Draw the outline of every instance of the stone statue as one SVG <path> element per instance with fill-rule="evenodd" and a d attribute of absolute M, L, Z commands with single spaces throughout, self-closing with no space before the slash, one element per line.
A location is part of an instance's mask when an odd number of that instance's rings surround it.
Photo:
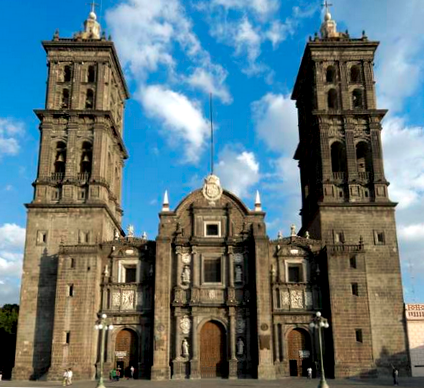
<path fill-rule="evenodd" d="M 239 265 L 238 264 L 235 268 L 235 282 L 240 283 L 242 282 L 242 277 L 243 273 L 242 272 L 242 267 Z"/>
<path fill-rule="evenodd" d="M 245 346 L 242 338 L 240 336 L 237 342 L 237 355 L 239 356 L 243 356 L 244 352 L 244 346 Z"/>
<path fill-rule="evenodd" d="M 107 263 L 105 266 L 104 273 L 104 275 L 106 278 L 109 277 L 109 267 Z"/>
<path fill-rule="evenodd" d="M 127 229 L 128 237 L 130 237 L 130 238 L 134 237 L 134 227 L 133 225 L 129 225 Z"/>
<path fill-rule="evenodd" d="M 296 227 L 293 223 L 291 226 L 291 236 L 293 237 L 297 235 L 296 232 Z"/>
<path fill-rule="evenodd" d="M 187 339 L 184 338 L 182 341 L 182 346 L 181 344 L 182 352 L 182 356 L 184 357 L 188 357 L 189 355 L 189 345 Z"/>
<path fill-rule="evenodd" d="M 120 234 L 118 230 L 115 230 L 114 237 L 115 240 L 118 240 L 120 236 Z"/>
<path fill-rule="evenodd" d="M 190 268 L 187 264 L 185 267 L 184 265 L 183 271 L 181 276 L 182 280 L 182 283 L 187 284 L 191 283 L 190 282 L 191 274 Z"/>

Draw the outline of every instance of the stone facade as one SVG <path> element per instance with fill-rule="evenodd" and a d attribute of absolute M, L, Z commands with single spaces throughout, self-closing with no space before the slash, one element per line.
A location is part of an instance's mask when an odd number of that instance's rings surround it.
<path fill-rule="evenodd" d="M 405 310 L 409 349 L 409 353 L 411 365 L 412 377 L 424 377 L 424 304 L 405 304 Z"/>
<path fill-rule="evenodd" d="M 308 43 L 293 93 L 299 112 L 300 143 L 295 156 L 299 161 L 302 186 L 302 231 L 271 241 L 266 232 L 265 217 L 258 194 L 254 210 L 250 210 L 241 200 L 221 187 L 218 176 L 208 175 L 202 188 L 186 196 L 173 211 L 166 200 L 160 216 L 159 232 L 155 241 L 134 237 L 132 228 L 126 237 L 121 227 L 122 210 L 120 205 L 122 168 L 127 155 L 122 137 L 124 102 L 129 96 L 113 43 L 100 36 L 100 27 L 91 12 L 85 31 L 68 40 L 55 35 L 52 41 L 44 42 L 49 66 L 46 109 L 35 111 L 40 120 L 40 156 L 33 201 L 29 205 L 14 379 L 41 378 L 60 379 L 64 368 L 73 367 L 75 379 L 92 379 L 99 372 L 100 338 L 94 327 L 102 313 L 113 327 L 106 335 L 104 372 L 118 366 L 126 374 L 132 365 L 138 377 L 156 380 L 215 377 L 271 379 L 304 375 L 310 365 L 316 373 L 319 358 L 317 333 L 308 326 L 318 310 L 329 320 L 330 328 L 324 331 L 323 345 L 327 373 L 331 376 L 373 376 L 390 373 L 393 364 L 403 372 L 408 367 L 402 293 L 393 204 L 389 199 L 383 167 L 380 134 L 384 111 L 376 109 L 372 64 L 377 43 L 336 33 L 335 24 L 330 22 L 331 32 Z"/>

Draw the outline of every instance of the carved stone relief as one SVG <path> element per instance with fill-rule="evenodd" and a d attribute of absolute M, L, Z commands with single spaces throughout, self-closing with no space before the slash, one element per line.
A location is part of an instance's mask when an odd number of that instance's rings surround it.
<path fill-rule="evenodd" d="M 185 316 L 181 319 L 180 324 L 180 328 L 182 332 L 182 333 L 186 335 L 190 333 L 191 327 L 191 322 L 189 317 L 187 316 Z"/>
<path fill-rule="evenodd" d="M 291 308 L 303 308 L 303 292 L 301 291 L 294 290 L 290 292 L 291 306 Z"/>
<path fill-rule="evenodd" d="M 124 309 L 133 309 L 134 307 L 134 291 L 132 291 L 126 290 L 122 292 L 122 303 L 121 307 Z"/>

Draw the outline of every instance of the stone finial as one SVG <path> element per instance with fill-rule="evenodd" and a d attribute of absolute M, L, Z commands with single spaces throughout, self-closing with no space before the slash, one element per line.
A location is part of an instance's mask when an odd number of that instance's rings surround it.
<path fill-rule="evenodd" d="M 296 230 L 296 226 L 293 224 L 292 224 L 290 229 L 291 231 L 290 235 L 292 236 L 290 237 L 294 237 L 297 236 Z"/>
<path fill-rule="evenodd" d="M 255 211 L 262 211 L 260 195 L 258 190 L 256 191 L 255 206 Z"/>
<path fill-rule="evenodd" d="M 306 231 L 305 234 L 305 238 L 308 239 L 310 238 L 310 235 L 308 231 Z"/>
<path fill-rule="evenodd" d="M 127 236 L 131 238 L 135 237 L 134 236 L 134 226 L 131 224 L 130 224 L 127 229 Z"/>
<path fill-rule="evenodd" d="M 57 28 L 53 36 L 53 40 L 55 41 L 59 40 L 59 31 Z"/>
<path fill-rule="evenodd" d="M 170 210 L 169 205 L 168 191 L 166 190 L 165 190 L 163 202 L 162 211 L 165 212 L 169 211 Z"/>
<path fill-rule="evenodd" d="M 280 240 L 283 238 L 283 235 L 281 231 L 278 231 L 277 239 Z"/>
<path fill-rule="evenodd" d="M 142 239 L 147 240 L 147 236 L 148 237 L 146 232 L 144 231 L 142 235 Z"/>

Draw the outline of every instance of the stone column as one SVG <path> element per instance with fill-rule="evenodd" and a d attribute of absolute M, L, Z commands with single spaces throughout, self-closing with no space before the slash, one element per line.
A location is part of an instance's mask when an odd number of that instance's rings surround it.
<path fill-rule="evenodd" d="M 277 257 L 278 269 L 278 279 L 280 283 L 285 283 L 284 264 L 283 260 L 281 257 Z"/>
<path fill-rule="evenodd" d="M 233 247 L 228 247 L 228 261 L 229 279 L 229 287 L 234 287 L 234 258 Z"/>
<path fill-rule="evenodd" d="M 274 342 L 275 356 L 274 358 L 275 362 L 280 362 L 280 344 L 279 337 L 278 324 L 274 324 Z"/>
<path fill-rule="evenodd" d="M 181 246 L 177 246 L 176 249 L 176 255 L 177 259 L 176 268 L 177 269 L 176 274 L 176 278 L 177 276 L 176 282 L 177 286 L 181 286 L 182 282 L 181 283 L 182 264 L 182 259 L 181 261 L 182 255 L 182 248 Z"/>
<path fill-rule="evenodd" d="M 200 285 L 200 273 L 201 269 L 200 256 L 196 249 L 196 247 L 192 247 L 192 253 L 193 267 L 192 265 L 193 271 L 193 286 L 195 287 L 199 287 Z"/>
<path fill-rule="evenodd" d="M 174 343 L 175 351 L 175 356 L 173 360 L 173 372 L 172 379 L 185 379 L 185 364 L 184 360 L 181 356 L 181 348 L 182 338 L 181 333 L 180 322 L 182 315 L 180 308 L 176 308 L 175 313 L 175 345 Z"/>
<path fill-rule="evenodd" d="M 198 326 L 199 320 L 197 316 L 197 309 L 195 306 L 192 310 L 193 317 L 192 320 L 191 336 L 192 340 L 191 342 L 192 344 L 192 358 L 190 362 L 191 366 L 190 379 L 200 379 L 200 373 L 199 352 L 198 337 L 199 335 L 198 330 Z"/>
<path fill-rule="evenodd" d="M 237 365 L 238 363 L 236 353 L 236 328 L 235 307 L 229 307 L 229 321 L 230 325 L 229 326 L 230 348 L 229 371 L 229 379 L 237 379 Z"/>

